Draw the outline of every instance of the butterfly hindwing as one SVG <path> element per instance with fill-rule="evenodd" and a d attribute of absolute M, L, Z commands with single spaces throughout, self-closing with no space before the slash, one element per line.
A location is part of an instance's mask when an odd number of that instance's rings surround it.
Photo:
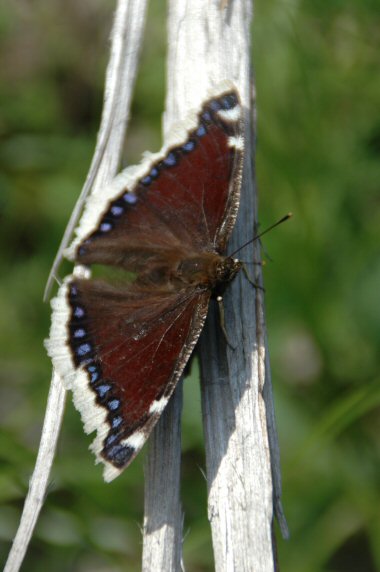
<path fill-rule="evenodd" d="M 53 348 L 60 344 L 67 329 L 70 360 L 73 364 L 73 375 L 66 371 L 67 387 L 72 390 L 75 406 L 80 411 L 87 432 L 98 431 L 97 437 L 92 446 L 98 460 L 105 464 L 104 480 L 111 480 L 132 461 L 145 442 L 150 432 L 163 410 L 180 376 L 202 328 L 207 312 L 209 297 L 207 292 L 184 291 L 179 293 L 144 293 L 112 286 L 106 283 L 69 277 L 61 288 L 54 302 L 55 316 L 48 347 L 58 371 L 67 366 L 67 355 L 59 355 Z"/>

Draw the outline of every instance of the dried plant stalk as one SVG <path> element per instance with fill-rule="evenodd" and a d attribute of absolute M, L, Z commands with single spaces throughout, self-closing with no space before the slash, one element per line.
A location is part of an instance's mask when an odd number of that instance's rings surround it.
<path fill-rule="evenodd" d="M 274 507 L 285 537 L 287 529 L 281 506 L 281 484 L 277 438 L 275 426 L 265 329 L 263 295 L 262 290 L 254 290 L 242 273 L 228 289 L 225 298 L 226 324 L 229 338 L 238 344 L 234 351 L 225 344 L 214 308 L 210 309 L 209 317 L 200 345 L 202 372 L 202 400 L 207 460 L 207 476 L 209 492 L 208 511 L 212 532 L 216 571 L 270 571 L 276 568 L 272 529 Z M 177 120 L 184 117 L 189 109 L 197 109 L 213 87 L 225 79 L 232 80 L 239 89 L 246 112 L 246 160 L 240 213 L 229 249 L 234 250 L 254 235 L 256 216 L 256 189 L 254 179 L 254 103 L 250 56 L 250 41 L 252 13 L 252 1 L 229 2 L 194 0 L 172 0 L 169 4 L 168 36 L 168 83 L 164 130 Z M 179 534 L 170 535 L 171 549 L 162 541 L 164 527 L 173 521 L 161 517 L 161 528 L 149 529 L 149 519 L 157 520 L 164 507 L 169 507 L 170 494 L 179 499 L 178 491 L 164 484 L 166 464 L 170 471 L 170 482 L 179 483 L 179 422 L 170 429 L 164 418 L 150 450 L 149 467 L 161 465 L 160 480 L 156 476 L 145 485 L 150 495 L 144 538 L 144 571 L 154 570 L 150 564 L 156 560 L 162 564 L 161 570 L 180 570 L 180 559 L 165 559 L 165 555 L 179 555 Z M 244 257 L 259 261 L 260 253 L 257 246 L 244 251 Z M 256 282 L 262 283 L 261 268 L 257 266 Z M 177 443 L 168 455 L 163 453 L 169 444 Z M 181 526 L 180 510 L 177 505 L 177 527 Z M 175 398 L 170 406 L 179 409 L 181 404 Z M 162 429 L 164 423 L 168 427 L 166 433 Z"/>
<path fill-rule="evenodd" d="M 118 0 L 111 38 L 111 53 L 106 76 L 104 108 L 97 143 L 92 162 L 86 181 L 67 227 L 53 266 L 44 296 L 48 296 L 53 281 L 62 258 L 62 253 L 70 240 L 87 196 L 89 192 L 100 192 L 104 185 L 114 177 L 118 169 L 125 135 L 143 31 L 147 4 L 146 0 Z M 65 391 L 57 374 L 53 373 L 43 430 L 36 464 L 31 480 L 20 523 L 4 571 L 9 572 L 18 572 L 28 547 L 36 523 L 45 498 L 51 466 L 54 458 L 57 440 L 59 435 L 64 409 Z"/>

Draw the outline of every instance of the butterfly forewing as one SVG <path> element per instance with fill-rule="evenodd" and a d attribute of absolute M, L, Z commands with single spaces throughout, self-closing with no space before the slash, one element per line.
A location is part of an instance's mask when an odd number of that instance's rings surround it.
<path fill-rule="evenodd" d="M 86 262 L 86 255 L 95 249 L 101 240 L 104 244 L 116 240 L 123 244 L 144 245 L 180 246 L 197 251 L 217 248 L 223 250 L 236 214 L 239 198 L 243 153 L 243 127 L 237 95 L 232 92 L 211 100 L 205 104 L 199 114 L 196 126 L 189 132 L 188 137 L 182 144 L 171 147 L 163 158 L 150 165 L 146 173 L 132 187 L 123 189 L 114 200 L 108 204 L 97 225 L 77 250 L 77 260 Z"/>
<path fill-rule="evenodd" d="M 91 196 L 70 253 L 79 264 L 73 275 L 66 278 L 55 300 L 51 332 L 47 347 L 57 370 L 73 393 L 75 405 L 81 413 L 87 432 L 97 430 L 97 437 L 92 446 L 97 458 L 105 464 L 105 479 L 110 480 L 129 464 L 144 443 L 167 402 L 199 336 L 206 316 L 211 290 L 205 283 L 185 280 L 180 268 L 194 268 L 204 253 L 217 253 L 223 250 L 234 223 L 238 206 L 243 155 L 243 125 L 238 97 L 235 90 L 222 91 L 204 104 L 195 121 L 189 122 L 186 136 L 181 137 L 153 159 L 149 158 L 139 167 L 137 179 L 128 175 L 112 189 L 104 193 L 110 198 L 99 213 L 99 200 Z M 95 264 L 117 267 L 135 273 L 131 279 L 115 283 L 107 276 L 101 280 L 92 278 L 89 269 Z M 192 259 L 187 265 L 181 263 L 188 258 Z M 124 180 L 128 181 L 128 186 L 119 183 Z"/>

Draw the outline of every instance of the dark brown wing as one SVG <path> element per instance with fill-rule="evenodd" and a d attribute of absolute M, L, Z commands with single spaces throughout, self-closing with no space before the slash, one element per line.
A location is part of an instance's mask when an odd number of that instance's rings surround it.
<path fill-rule="evenodd" d="M 239 202 L 244 140 L 242 111 L 236 91 L 229 91 L 211 99 L 203 105 L 196 123 L 182 143 L 164 150 L 158 157 L 141 165 L 141 176 L 135 180 L 126 173 L 117 179 L 119 183 L 109 191 L 112 198 L 105 206 L 103 213 L 99 218 L 99 198 L 91 198 L 84 218 L 87 224 L 82 225 L 76 244 L 75 256 L 77 261 L 84 264 L 92 264 L 100 254 L 108 251 L 109 255 L 102 263 L 111 264 L 122 258 L 127 261 L 129 251 L 157 247 L 165 250 L 174 248 L 197 252 L 208 250 L 223 251 L 234 223 Z"/>
<path fill-rule="evenodd" d="M 190 288 L 171 283 L 171 259 L 179 260 L 191 253 L 223 251 L 235 220 L 238 207 L 243 156 L 243 131 L 242 112 L 236 90 L 222 91 L 204 104 L 195 121 L 187 125 L 187 130 L 157 156 L 146 160 L 137 168 L 129 169 L 118 177 L 115 184 L 99 195 L 91 196 L 77 232 L 77 237 L 68 253 L 79 264 L 74 275 L 68 277 L 52 303 L 54 309 L 50 336 L 47 347 L 55 367 L 73 393 L 75 405 L 81 413 L 87 432 L 98 431 L 92 447 L 98 459 L 106 465 L 105 478 L 110 481 L 131 461 L 142 446 L 163 409 L 189 357 L 202 329 L 211 292 L 195 284 Z M 87 268 L 95 263 L 134 271 L 138 280 L 133 285 L 115 286 L 91 279 Z M 143 287 L 147 266 L 150 288 Z"/>
<path fill-rule="evenodd" d="M 206 316 L 210 294 L 208 291 L 183 290 L 178 293 L 147 291 L 125 288 L 115 288 L 106 283 L 73 278 L 62 286 L 55 304 L 55 323 L 62 326 L 52 330 L 48 348 L 58 372 L 65 368 L 64 376 L 73 392 L 74 402 L 81 414 L 87 431 L 98 430 L 98 435 L 92 446 L 97 458 L 105 464 L 105 479 L 110 480 L 117 476 L 133 459 L 145 442 L 168 401 L 199 336 Z M 66 330 L 72 356 L 68 367 L 67 357 L 60 352 L 63 345 Z"/>

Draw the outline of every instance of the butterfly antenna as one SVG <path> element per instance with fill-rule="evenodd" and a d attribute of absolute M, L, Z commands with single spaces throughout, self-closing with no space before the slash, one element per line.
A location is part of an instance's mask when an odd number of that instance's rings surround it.
<path fill-rule="evenodd" d="M 265 234 L 267 233 L 290 218 L 292 217 L 292 213 L 288 213 L 274 224 L 267 228 L 262 232 L 255 236 L 236 250 L 231 254 L 230 255 L 231 257 L 251 243 L 260 238 Z"/>

